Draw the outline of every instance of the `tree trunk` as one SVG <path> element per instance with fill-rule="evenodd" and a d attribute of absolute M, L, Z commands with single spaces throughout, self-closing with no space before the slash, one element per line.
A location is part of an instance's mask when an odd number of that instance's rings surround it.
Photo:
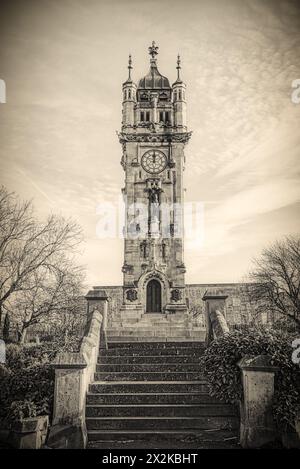
<path fill-rule="evenodd" d="M 26 329 L 23 325 L 21 332 L 19 334 L 19 342 L 20 344 L 24 344 L 26 337 L 27 331 L 27 327 Z"/>

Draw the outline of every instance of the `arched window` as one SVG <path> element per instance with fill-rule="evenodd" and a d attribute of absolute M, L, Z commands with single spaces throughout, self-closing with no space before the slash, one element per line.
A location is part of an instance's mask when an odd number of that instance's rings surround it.
<path fill-rule="evenodd" d="M 128 98 L 131 99 L 131 90 L 128 90 Z"/>

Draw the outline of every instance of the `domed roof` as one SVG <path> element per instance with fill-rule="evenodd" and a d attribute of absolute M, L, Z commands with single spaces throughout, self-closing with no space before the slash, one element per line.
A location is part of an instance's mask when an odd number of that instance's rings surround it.
<path fill-rule="evenodd" d="M 170 84 L 168 79 L 162 75 L 160 73 L 157 68 L 156 57 L 158 48 L 153 41 L 152 46 L 149 47 L 149 53 L 151 57 L 150 62 L 150 69 L 147 75 L 139 80 L 138 89 L 152 90 L 171 89 Z"/>
<path fill-rule="evenodd" d="M 162 75 L 161 75 L 156 66 L 151 66 L 151 67 L 147 75 L 139 80 L 138 87 L 140 89 L 158 89 L 156 90 L 165 89 L 169 89 L 171 88 L 168 79 Z"/>

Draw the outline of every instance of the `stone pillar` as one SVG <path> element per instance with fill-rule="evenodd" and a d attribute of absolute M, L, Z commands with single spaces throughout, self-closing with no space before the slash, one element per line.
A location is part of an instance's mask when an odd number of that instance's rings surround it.
<path fill-rule="evenodd" d="M 267 443 L 276 440 L 277 433 L 273 419 L 272 412 L 272 407 L 274 392 L 274 376 L 278 368 L 271 365 L 271 357 L 267 355 L 260 355 L 255 357 L 245 357 L 239 361 L 238 365 L 242 371 L 243 394 L 243 400 L 240 407 L 241 412 L 240 431 L 240 443 L 243 448 L 258 448 Z"/>
<path fill-rule="evenodd" d="M 218 337 L 223 335 L 230 331 L 226 322 L 226 300 L 228 296 L 223 293 L 223 292 L 216 289 L 211 289 L 206 291 L 202 299 L 206 304 L 205 312 L 206 332 L 206 346 L 208 346 L 211 341 Z"/>
<path fill-rule="evenodd" d="M 96 308 L 103 316 L 103 313 L 107 315 L 108 299 L 108 297 L 106 291 L 97 286 L 96 286 L 91 290 L 89 291 L 85 297 L 87 301 L 87 313 L 89 318 L 91 314 Z"/>
<path fill-rule="evenodd" d="M 47 445 L 53 448 L 85 448 L 87 443 L 87 432 L 85 422 L 85 394 L 87 386 L 86 377 L 86 373 L 87 363 L 84 357 L 78 353 L 66 353 L 58 355 L 55 365 L 55 383 L 54 398 L 53 419 Z"/>
<path fill-rule="evenodd" d="M 102 315 L 102 324 L 100 340 L 100 349 L 107 349 L 107 332 L 108 318 L 108 297 L 106 291 L 96 286 L 92 288 L 94 289 L 89 291 L 85 297 L 87 301 L 87 307 L 88 323 L 92 313 L 96 308 Z"/>

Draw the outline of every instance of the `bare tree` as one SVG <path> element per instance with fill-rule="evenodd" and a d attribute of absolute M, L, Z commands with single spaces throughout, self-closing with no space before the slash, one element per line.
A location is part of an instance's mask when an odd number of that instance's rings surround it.
<path fill-rule="evenodd" d="M 281 241 L 276 242 L 270 247 L 263 251 L 260 258 L 255 260 L 253 270 L 250 274 L 250 279 L 254 282 L 251 291 L 251 299 L 255 301 L 260 311 L 270 311 L 292 319 L 300 327 L 300 237 L 291 236 L 285 238 Z"/>
<path fill-rule="evenodd" d="M 60 260 L 60 266 L 55 265 L 55 269 L 51 268 L 46 269 L 40 268 L 32 274 L 27 288 L 16 293 L 11 301 L 7 303 L 6 308 L 10 310 L 15 323 L 18 328 L 19 341 L 24 342 L 28 328 L 39 323 L 51 323 L 54 317 L 60 325 L 66 317 L 77 312 L 79 298 L 82 293 L 83 275 L 81 268 L 74 265 L 70 262 L 65 260 Z"/>
<path fill-rule="evenodd" d="M 71 258 L 82 239 L 81 229 L 72 221 L 56 215 L 52 215 L 43 223 L 38 222 L 34 216 L 33 208 L 31 202 L 21 202 L 14 193 L 9 193 L 3 186 L 0 190 L 0 315 L 3 308 L 12 312 L 22 311 L 24 320 L 22 330 L 25 331 L 30 324 L 35 323 L 44 315 L 64 305 L 66 300 L 72 296 L 80 285 L 81 273 L 75 266 Z"/>

